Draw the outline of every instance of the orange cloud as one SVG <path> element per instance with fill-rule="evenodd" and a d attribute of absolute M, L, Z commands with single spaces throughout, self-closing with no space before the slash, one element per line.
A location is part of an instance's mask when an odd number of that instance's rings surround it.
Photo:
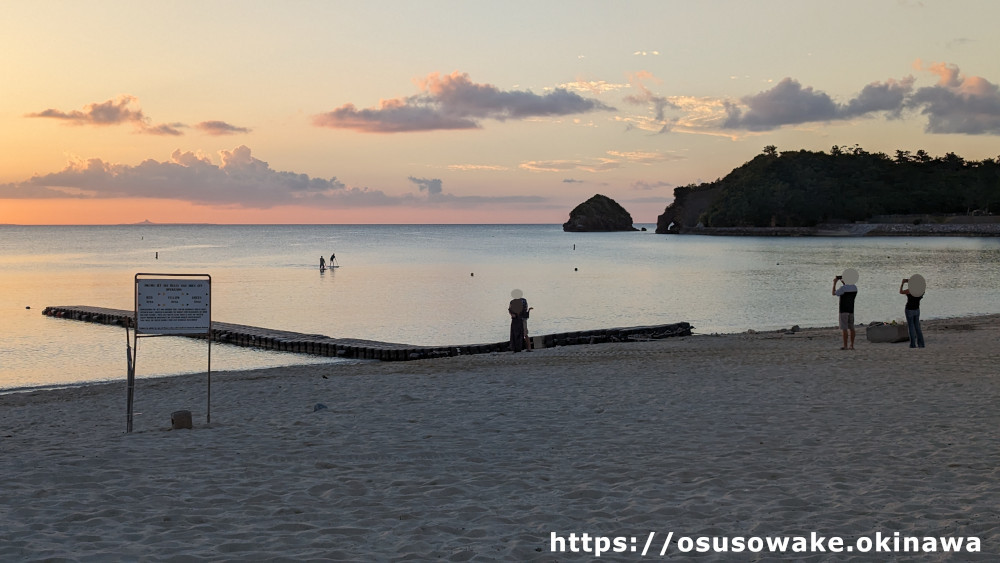
<path fill-rule="evenodd" d="M 919 59 L 913 64 L 917 68 L 938 75 L 938 82 L 935 86 L 920 88 L 909 100 L 910 106 L 918 109 L 929 119 L 925 130 L 929 133 L 987 135 L 1000 135 L 1000 87 L 981 77 L 976 76 L 968 77 L 962 74 L 958 66 L 953 64 L 937 63 L 925 65 Z"/>

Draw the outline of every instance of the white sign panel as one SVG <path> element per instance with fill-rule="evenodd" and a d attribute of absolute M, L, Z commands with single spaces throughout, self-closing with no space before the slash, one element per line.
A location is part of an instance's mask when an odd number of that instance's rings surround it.
<path fill-rule="evenodd" d="M 149 334 L 206 334 L 210 329 L 210 280 L 191 280 L 179 278 L 165 279 L 138 279 L 136 303 L 137 307 L 137 332 Z"/>

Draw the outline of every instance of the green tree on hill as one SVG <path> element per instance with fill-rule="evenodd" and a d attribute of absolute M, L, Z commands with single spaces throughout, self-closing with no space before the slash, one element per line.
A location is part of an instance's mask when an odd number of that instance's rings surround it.
<path fill-rule="evenodd" d="M 715 182 L 677 188 L 673 205 L 680 204 L 695 192 L 716 190 L 718 195 L 699 216 L 699 221 L 706 227 L 809 227 L 823 222 L 867 220 L 876 215 L 897 214 L 962 214 L 977 210 L 985 212 L 1000 210 L 1000 163 L 995 159 L 968 161 L 952 152 L 934 159 L 921 149 L 915 152 L 897 150 L 894 159 L 883 153 L 870 153 L 859 147 L 833 147 L 830 153 L 800 150 L 780 152 L 770 144 L 756 157 Z"/>

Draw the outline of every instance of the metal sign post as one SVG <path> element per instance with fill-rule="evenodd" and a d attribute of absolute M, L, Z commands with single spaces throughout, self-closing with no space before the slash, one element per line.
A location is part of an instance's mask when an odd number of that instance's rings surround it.
<path fill-rule="evenodd" d="M 133 409 L 135 368 L 138 352 L 138 337 L 143 336 L 190 335 L 205 335 L 208 345 L 206 422 L 210 423 L 211 385 L 211 276 L 204 274 L 171 274 L 137 273 L 135 277 L 135 319 L 134 342 L 128 352 L 127 433 L 133 430 Z M 128 335 L 128 323 L 126 329 Z"/>

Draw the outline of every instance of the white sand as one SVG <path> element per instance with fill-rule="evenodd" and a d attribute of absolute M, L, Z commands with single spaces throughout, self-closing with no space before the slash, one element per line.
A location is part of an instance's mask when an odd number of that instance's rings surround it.
<path fill-rule="evenodd" d="M 205 425 L 205 376 L 187 376 L 137 383 L 135 432 L 125 435 L 125 383 L 0 396 L 0 560 L 160 561 L 164 560 L 523 561 L 590 560 L 586 554 L 550 553 L 550 533 L 637 537 L 640 552 L 650 531 L 660 535 L 646 560 L 655 560 L 664 535 L 769 536 L 817 533 L 853 542 L 862 535 L 979 536 L 982 552 L 950 559 L 945 555 L 901 555 L 899 560 L 997 560 L 1000 556 L 1000 441 L 999 318 L 925 321 L 926 350 L 910 350 L 906 344 L 869 344 L 861 330 L 855 352 L 840 351 L 839 330 L 814 328 L 792 335 L 773 333 L 676 338 L 652 342 L 582 346 L 412 362 L 303 367 L 213 374 L 212 425 Z M 710 555 L 699 560 L 831 560 L 831 554 L 746 554 Z M 183 408 L 195 412 L 194 430 L 170 430 L 170 413 Z M 835 560 L 885 560 L 889 557 L 842 553 Z M 639 553 L 607 554 L 601 560 L 640 561 Z M 674 548 L 667 559 L 685 560 Z"/>

